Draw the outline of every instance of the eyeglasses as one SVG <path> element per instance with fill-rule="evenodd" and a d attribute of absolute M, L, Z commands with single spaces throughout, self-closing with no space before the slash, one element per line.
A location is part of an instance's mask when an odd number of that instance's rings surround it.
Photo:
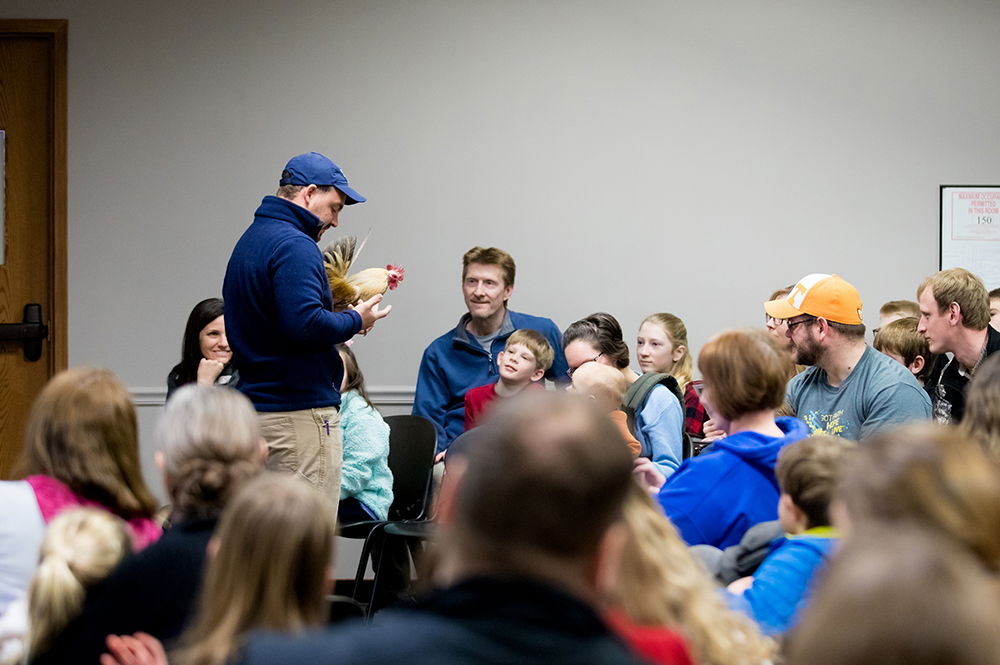
<path fill-rule="evenodd" d="M 774 317 L 769 314 L 765 314 L 765 324 L 769 324 L 773 322 L 774 324 L 779 325 L 781 321 L 781 319 Z"/>
<path fill-rule="evenodd" d="M 604 353 L 598 353 L 595 357 L 589 360 L 585 361 L 580 365 L 576 367 L 567 369 L 566 373 L 568 377 L 572 378 L 573 374 L 578 370 L 580 366 L 589 362 L 596 362 Z"/>
<path fill-rule="evenodd" d="M 815 317 L 806 317 L 808 318 L 799 319 L 794 321 L 786 320 L 787 330 L 791 333 L 794 329 L 794 327 L 800 324 L 813 322 L 818 319 Z"/>

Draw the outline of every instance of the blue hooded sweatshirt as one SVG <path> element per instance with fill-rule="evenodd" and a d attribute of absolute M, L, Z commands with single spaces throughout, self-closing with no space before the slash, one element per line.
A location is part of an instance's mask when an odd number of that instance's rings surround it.
<path fill-rule="evenodd" d="M 267 195 L 256 211 L 254 221 L 236 244 L 227 267 L 223 288 L 227 336 L 234 355 L 233 363 L 241 375 L 240 389 L 260 412 L 281 412 L 340 405 L 339 389 L 343 368 L 336 345 L 353 337 L 361 328 L 361 316 L 356 311 L 332 312 L 332 294 L 325 274 L 322 255 L 315 241 L 323 222 L 308 210 L 286 199 Z"/>
<path fill-rule="evenodd" d="M 717 441 L 700 455 L 686 460 L 661 488 L 657 499 L 688 545 L 706 544 L 721 548 L 737 544 L 747 529 L 758 523 L 777 519 L 777 505 L 780 493 L 774 470 L 779 451 L 786 445 L 807 437 L 809 433 L 805 423 L 797 418 L 783 417 L 775 419 L 784 436 L 772 437 L 753 432 L 740 432 Z"/>

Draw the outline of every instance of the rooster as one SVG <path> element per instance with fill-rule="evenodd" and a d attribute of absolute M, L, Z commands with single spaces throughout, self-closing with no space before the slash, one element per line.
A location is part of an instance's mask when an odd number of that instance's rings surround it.
<path fill-rule="evenodd" d="M 347 274 L 367 241 L 367 237 L 359 244 L 354 236 L 346 236 L 338 239 L 324 249 L 324 265 L 333 296 L 335 311 L 341 311 L 379 294 L 384 294 L 388 290 L 394 290 L 404 278 L 404 270 L 401 266 L 388 265 L 384 268 L 369 268 L 351 275 Z"/>

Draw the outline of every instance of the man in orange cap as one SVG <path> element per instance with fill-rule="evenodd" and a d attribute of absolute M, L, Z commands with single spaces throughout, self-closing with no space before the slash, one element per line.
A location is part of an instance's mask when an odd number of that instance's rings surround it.
<path fill-rule="evenodd" d="M 834 435 L 854 440 L 863 440 L 881 428 L 916 419 L 930 419 L 930 399 L 911 373 L 903 366 L 872 348 L 865 342 L 865 327 L 862 321 L 862 302 L 855 287 L 837 275 L 811 274 L 801 279 L 787 296 L 764 303 L 765 310 L 772 318 L 786 320 L 788 337 L 798 364 L 811 366 L 789 381 L 786 397 L 794 413 L 806 422 L 812 432 Z"/>

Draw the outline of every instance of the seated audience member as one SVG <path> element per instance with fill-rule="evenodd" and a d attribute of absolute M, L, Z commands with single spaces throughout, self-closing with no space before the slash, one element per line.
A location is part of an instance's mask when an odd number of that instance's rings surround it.
<path fill-rule="evenodd" d="M 70 508 L 85 506 L 101 508 L 128 521 L 136 549 L 143 548 L 158 539 L 162 529 L 152 520 L 157 504 L 141 476 L 135 407 L 125 386 L 108 370 L 78 368 L 60 372 L 47 384 L 33 404 L 28 417 L 20 466 L 26 473 L 25 480 L 0 482 L 0 594 L 0 614 L 9 603 L 25 593 L 34 572 L 45 526 L 59 513 Z"/>
<path fill-rule="evenodd" d="M 27 602 L 17 601 L 4 615 L 5 635 L 0 637 L 0 663 L 29 662 L 31 654 L 45 650 L 57 639 L 67 623 L 81 611 L 87 589 L 108 574 L 132 548 L 131 536 L 127 526 L 121 519 L 102 510 L 91 508 L 74 508 L 61 513 L 54 518 L 47 529 L 41 546 L 38 565 L 28 591 Z M 20 636 L 10 634 L 13 621 L 20 621 Z M 25 645 L 26 651 L 24 658 L 17 658 Z M 26 643 L 21 642 L 26 633 Z"/>
<path fill-rule="evenodd" d="M 327 499 L 309 484 L 294 476 L 266 472 L 245 485 L 232 500 L 222 516 L 200 595 L 196 620 L 182 637 L 178 648 L 171 655 L 171 665 L 224 665 L 230 663 L 250 631 L 260 629 L 284 633 L 298 634 L 323 625 L 327 617 L 325 595 L 335 533 L 334 517 Z M 146 634 L 130 636 L 113 636 L 108 639 L 109 651 L 121 665 L 168 665 L 162 649 Z M 136 650 L 145 657 L 144 661 L 130 660 Z"/>
<path fill-rule="evenodd" d="M 530 329 L 516 330 L 508 339 L 504 348 L 497 356 L 498 380 L 469 390 L 464 396 L 464 430 L 472 429 L 477 426 L 483 415 L 495 400 L 514 396 L 529 386 L 542 387 L 539 383 L 553 363 L 554 352 L 552 347 L 542 334 Z"/>
<path fill-rule="evenodd" d="M 386 519 L 393 497 L 393 477 L 388 465 L 390 429 L 368 396 L 363 376 L 354 353 L 348 345 L 337 345 L 345 371 L 341 385 L 341 413 L 340 424 L 343 442 L 343 460 L 338 520 L 342 523 Z"/>
<path fill-rule="evenodd" d="M 873 344 L 874 348 L 906 367 L 911 372 L 922 386 L 937 364 L 938 356 L 931 354 L 925 337 L 917 331 L 918 319 L 914 317 L 905 317 L 893 321 L 881 327 L 876 333 Z"/>
<path fill-rule="evenodd" d="M 641 456 L 649 458 L 661 474 L 668 475 L 674 472 L 682 461 L 684 428 L 680 393 L 672 390 L 665 385 L 654 385 L 635 409 L 633 435 L 642 444 Z M 563 337 L 563 343 L 570 376 L 582 365 L 589 362 L 596 362 L 616 368 L 624 377 L 630 387 L 640 376 L 629 367 L 629 350 L 624 341 L 620 324 L 611 314 L 600 312 L 569 325 Z"/>
<path fill-rule="evenodd" d="M 990 325 L 996 330 L 1000 331 L 1000 288 L 995 288 L 989 292 L 990 302 Z"/>
<path fill-rule="evenodd" d="M 765 634 L 781 634 L 793 626 L 802 607 L 806 606 L 814 577 L 830 557 L 837 541 L 835 532 L 830 525 L 829 506 L 837 482 L 850 453 L 855 450 L 855 444 L 839 437 L 816 435 L 787 446 L 780 452 L 775 470 L 781 491 L 778 507 L 779 520 L 787 535 L 773 544 L 771 551 L 753 575 L 733 582 L 728 588 L 735 606 L 746 612 L 758 623 Z"/>
<path fill-rule="evenodd" d="M 709 578 L 689 552 L 684 542 L 647 493 L 634 484 L 625 503 L 624 516 L 627 536 L 615 584 L 609 596 L 608 622 L 641 656 L 654 663 L 682 662 L 676 635 L 682 635 L 693 662 L 702 665 L 761 665 L 772 659 L 774 647 L 745 616 L 728 609 Z"/>
<path fill-rule="evenodd" d="M 959 544 L 978 559 L 985 568 L 995 573 L 1000 572 L 1000 484 L 997 479 L 997 469 L 978 445 L 954 429 L 927 424 L 902 427 L 874 438 L 850 461 L 838 486 L 833 513 L 834 522 L 844 539 L 850 539 L 854 531 L 869 523 L 885 529 L 897 524 L 912 525 L 937 532 Z"/>
<path fill-rule="evenodd" d="M 598 363 L 585 363 L 574 372 L 572 378 L 572 390 L 593 400 L 597 409 L 602 413 L 607 413 L 618 429 L 625 443 L 637 458 L 641 453 L 641 444 L 632 434 L 628 427 L 626 413 L 619 408 L 625 391 L 626 380 L 620 371 L 612 367 Z"/>
<path fill-rule="evenodd" d="M 783 345 L 790 353 L 794 353 L 794 347 L 787 335 L 787 324 L 785 319 L 775 318 L 765 311 L 765 324 L 768 332 L 776 337 L 781 345 Z M 772 293 L 767 302 L 787 297 L 794 285 L 790 285 L 779 289 Z"/>
<path fill-rule="evenodd" d="M 760 522 L 776 519 L 779 491 L 773 468 L 782 447 L 809 435 L 805 424 L 795 418 L 775 417 L 775 410 L 782 404 L 791 358 L 765 330 L 730 330 L 714 337 L 702 349 L 698 362 L 703 378 L 702 399 L 714 421 L 727 435 L 697 457 L 686 460 L 678 471 L 665 480 L 651 464 L 641 464 L 636 467 L 637 476 L 644 485 L 657 492 L 659 502 L 688 545 L 706 544 L 721 548 L 736 544 L 750 527 Z"/>
<path fill-rule="evenodd" d="M 708 417 L 693 383 L 693 362 L 688 343 L 686 327 L 681 319 L 671 313 L 657 313 L 646 317 L 640 326 L 637 338 L 636 354 L 642 373 L 666 373 L 674 377 L 682 394 L 685 417 L 685 430 L 691 437 L 702 438 L 704 434 L 704 424 Z"/>
<path fill-rule="evenodd" d="M 142 631 L 170 644 L 180 635 L 190 618 L 201 581 L 209 541 L 222 510 L 239 487 L 261 471 L 266 453 L 259 431 L 257 417 L 249 400 L 237 391 L 225 388 L 190 385 L 180 388 L 166 406 L 157 427 L 157 463 L 164 472 L 164 484 L 172 501 L 171 525 L 159 542 L 122 562 L 106 579 L 95 585 L 88 594 L 81 615 L 67 626 L 60 639 L 34 661 L 40 665 L 71 662 L 94 663 L 102 652 L 108 634 Z"/>
<path fill-rule="evenodd" d="M 849 541 L 835 557 L 800 622 L 787 638 L 784 663 L 791 665 L 985 665 L 999 662 L 1000 642 L 996 619 L 1000 612 L 994 577 L 984 572 L 969 555 L 936 534 L 913 528 L 877 528 Z"/>
<path fill-rule="evenodd" d="M 994 461 L 1000 463 L 1000 355 L 996 355 L 986 360 L 969 384 L 967 391 L 965 413 L 962 421 L 958 429 L 969 438 L 979 443 Z"/>
<path fill-rule="evenodd" d="M 912 317 L 917 319 L 920 315 L 919 305 L 916 302 L 908 300 L 894 300 L 886 303 L 881 306 L 879 313 L 880 320 L 879 325 L 873 332 L 877 335 L 879 331 L 890 323 L 899 319 Z"/>
<path fill-rule="evenodd" d="M 952 353 L 953 357 L 935 379 L 928 382 L 926 389 L 932 400 L 934 420 L 942 424 L 961 422 L 964 410 L 965 392 L 968 382 L 986 358 L 1000 349 L 1000 332 L 990 326 L 989 295 L 979 277 L 964 269 L 955 268 L 938 272 L 924 280 L 916 292 L 921 312 L 918 330 L 926 338 L 930 351 L 937 354 Z"/>
<path fill-rule="evenodd" d="M 813 434 L 829 434 L 861 442 L 883 427 L 930 417 L 930 401 L 910 371 L 866 345 L 861 313 L 862 303 L 856 289 L 837 275 L 811 274 L 803 278 L 786 297 L 764 303 L 768 315 L 787 321 L 786 335 L 792 343 L 796 362 L 811 367 L 789 380 L 786 398 L 794 414 L 804 420 Z"/>
<path fill-rule="evenodd" d="M 623 446 L 607 444 L 618 436 L 609 420 L 580 397 L 547 391 L 515 398 L 497 408 L 460 459 L 450 462 L 449 481 L 443 484 L 438 512 L 440 527 L 434 581 L 438 588 L 410 608 L 383 611 L 371 626 L 349 625 L 301 638 L 261 635 L 251 638 L 239 664 L 298 663 L 350 665 L 357 663 L 464 664 L 555 663 L 638 663 L 606 626 L 592 604 L 614 576 L 622 533 L 618 520 L 630 481 L 631 457 Z"/>
<path fill-rule="evenodd" d="M 495 381 L 497 377 L 495 359 L 503 349 L 507 338 L 517 329 L 531 329 L 543 335 L 554 350 L 553 364 L 546 375 L 550 380 L 565 382 L 566 363 L 562 350 L 560 330 L 550 319 L 518 313 L 508 309 L 508 301 L 514 290 L 515 266 L 513 258 L 503 250 L 476 246 L 463 255 L 462 290 L 467 310 L 455 328 L 438 337 L 424 351 L 419 369 L 412 413 L 430 419 L 438 429 L 438 452 L 445 450 L 453 439 L 464 432 L 464 396 L 469 389 Z"/>
<path fill-rule="evenodd" d="M 226 337 L 223 300 L 219 298 L 209 298 L 198 303 L 191 312 L 187 321 L 183 338 L 181 362 L 171 369 L 167 379 L 167 394 L 168 400 L 178 387 L 191 383 L 202 385 L 226 385 L 230 387 L 236 387 L 239 381 L 239 374 L 231 364 L 232 353 Z"/>

